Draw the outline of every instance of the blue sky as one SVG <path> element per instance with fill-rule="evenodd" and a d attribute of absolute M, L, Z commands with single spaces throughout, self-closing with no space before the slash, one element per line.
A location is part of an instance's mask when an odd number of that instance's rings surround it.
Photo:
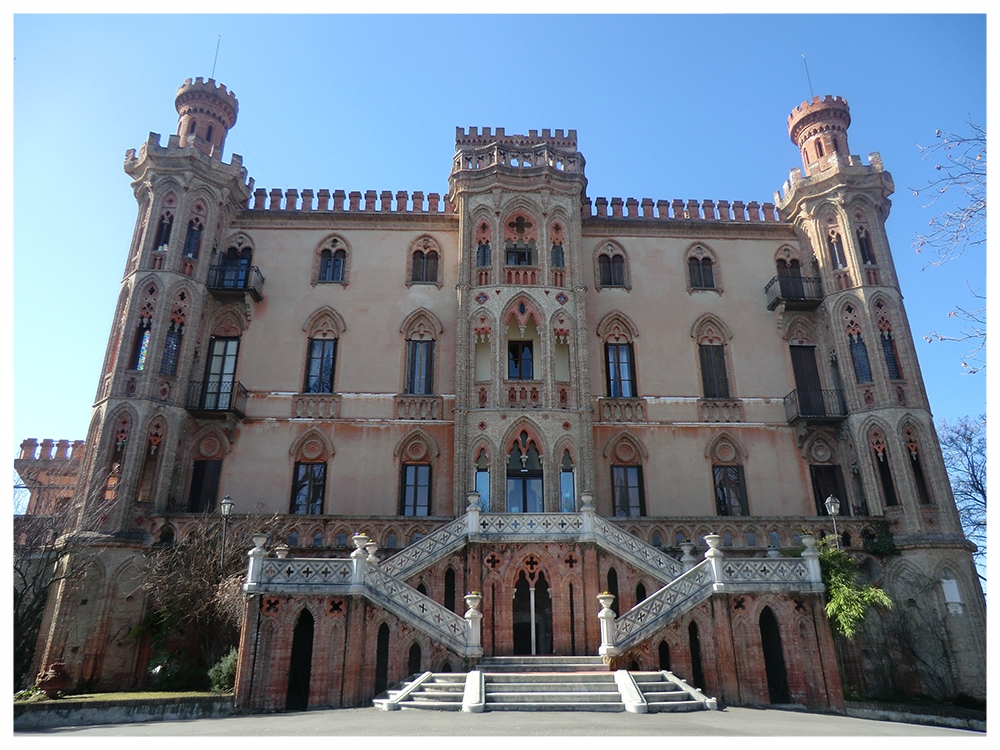
<path fill-rule="evenodd" d="M 864 157 L 878 150 L 897 187 L 887 228 L 933 412 L 946 419 L 985 411 L 986 377 L 962 375 L 963 345 L 921 341 L 927 331 L 956 332 L 948 310 L 974 303 L 965 284 L 985 290 L 985 247 L 941 268 L 921 270 L 928 259 L 915 254 L 911 243 L 935 212 L 908 189 L 923 185 L 934 172 L 916 146 L 933 142 L 935 130 L 962 132 L 968 119 L 986 124 L 986 16 L 727 16 L 215 16 L 20 15 L 13 22 L 13 211 L 14 403 L 11 453 L 24 437 L 82 439 L 86 431 L 137 209 L 122 162 L 126 149 L 140 147 L 151 130 L 165 138 L 177 128 L 173 94 L 186 77 L 209 76 L 221 34 L 215 78 L 235 92 L 240 102 L 239 118 L 227 142 L 226 157 L 239 152 L 258 187 L 446 192 L 456 126 L 502 126 L 510 133 L 545 128 L 574 128 L 587 163 L 588 196 L 769 201 L 801 161 L 785 130 L 788 113 L 811 95 L 801 56 L 806 53 L 813 93 L 841 95 L 852 105 L 851 151 Z"/>

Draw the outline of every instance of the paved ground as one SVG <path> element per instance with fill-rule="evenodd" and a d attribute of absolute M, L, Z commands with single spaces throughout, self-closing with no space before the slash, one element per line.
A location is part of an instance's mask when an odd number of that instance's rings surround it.
<path fill-rule="evenodd" d="M 982 732 L 870 720 L 792 710 L 732 708 L 721 711 L 652 714 L 547 712 L 529 713 L 498 712 L 478 714 L 420 711 L 385 712 L 373 708 L 325 710 L 227 718 L 66 728 L 19 734 L 20 740 L 89 737 L 158 737 L 181 736 L 208 737 L 265 737 L 308 736 L 361 737 L 402 736 L 429 737 L 508 736 L 533 737 L 574 736 L 609 737 L 636 735 L 675 736 L 806 736 L 814 739 L 828 737 L 909 737 L 986 739 Z"/>

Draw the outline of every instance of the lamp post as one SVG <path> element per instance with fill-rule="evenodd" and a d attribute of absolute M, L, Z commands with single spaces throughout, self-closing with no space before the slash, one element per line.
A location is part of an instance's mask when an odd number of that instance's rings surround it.
<path fill-rule="evenodd" d="M 837 549 L 840 550 L 840 540 L 837 528 L 836 519 L 840 509 L 840 502 L 838 498 L 831 494 L 826 499 L 824 503 L 828 514 L 833 520 L 835 538 Z"/>
<path fill-rule="evenodd" d="M 228 495 L 222 499 L 220 510 L 222 518 L 222 545 L 220 555 L 220 570 L 224 576 L 225 553 L 226 535 L 228 521 L 229 517 L 232 513 L 234 502 Z"/>

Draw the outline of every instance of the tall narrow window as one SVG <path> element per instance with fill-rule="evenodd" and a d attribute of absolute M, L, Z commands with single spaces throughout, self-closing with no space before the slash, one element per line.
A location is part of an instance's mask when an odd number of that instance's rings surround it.
<path fill-rule="evenodd" d="M 847 305 L 844 309 L 844 317 L 846 321 L 845 331 L 847 335 L 857 383 L 870 383 L 873 379 L 866 345 L 862 337 L 862 332 L 856 312 L 852 305 Z"/>
<path fill-rule="evenodd" d="M 200 407 L 211 410 L 226 410 L 231 406 L 235 380 L 235 373 L 240 339 L 235 337 L 212 337 L 210 344 L 209 353 L 206 364 L 206 378 Z"/>
<path fill-rule="evenodd" d="M 480 496 L 480 508 L 482 512 L 490 512 L 490 470 L 488 458 L 485 450 L 480 450 L 475 468 L 475 490 Z"/>
<path fill-rule="evenodd" d="M 862 226 L 857 229 L 858 245 L 861 257 L 862 263 L 866 265 L 872 265 L 876 264 L 870 234 L 866 228 Z"/>
<path fill-rule="evenodd" d="M 199 218 L 195 217 L 189 221 L 186 234 L 183 251 L 184 256 L 192 259 L 196 259 L 199 253 L 204 226 Z"/>
<path fill-rule="evenodd" d="M 410 283 L 439 283 L 439 259 L 440 253 L 437 244 L 429 237 L 421 237 L 411 247 L 411 270 Z"/>
<path fill-rule="evenodd" d="M 621 517 L 645 516 L 645 506 L 642 476 L 642 467 L 637 465 L 628 466 L 612 465 L 611 470 L 614 515 Z"/>
<path fill-rule="evenodd" d="M 875 303 L 874 308 L 877 318 L 877 326 L 882 350 L 888 373 L 890 379 L 897 380 L 903 377 L 899 363 L 898 353 L 892 324 L 890 319 L 888 306 L 880 299 Z"/>
<path fill-rule="evenodd" d="M 699 344 L 699 351 L 704 397 L 708 399 L 723 399 L 730 398 L 730 394 L 725 353 L 725 346 L 720 344 Z"/>
<path fill-rule="evenodd" d="M 434 340 L 425 341 L 409 340 L 407 344 L 407 352 L 406 393 L 416 395 L 428 395 L 433 393 L 433 362 Z"/>
<path fill-rule="evenodd" d="M 508 346 L 508 380 L 533 380 L 533 354 L 531 341 L 509 341 Z"/>
<path fill-rule="evenodd" d="M 603 246 L 599 246 L 597 253 L 597 278 L 599 287 L 629 287 L 628 272 L 624 250 L 615 243 L 607 242 Z"/>
<path fill-rule="evenodd" d="M 551 252 L 551 263 L 553 268 L 561 269 L 565 267 L 565 254 L 563 246 L 560 244 L 553 244 Z"/>
<path fill-rule="evenodd" d="M 158 250 L 163 248 L 168 245 L 171 232 L 173 217 L 172 213 L 168 211 L 162 214 L 157 225 L 157 230 L 153 246 L 153 250 Z"/>
<path fill-rule="evenodd" d="M 337 339 L 309 339 L 305 382 L 303 390 L 308 393 L 333 393 L 334 370 L 337 344 Z"/>
<path fill-rule="evenodd" d="M 426 464 L 412 464 L 404 463 L 402 467 L 402 500 L 401 515 L 408 516 L 428 516 L 430 509 L 430 494 L 431 466 Z"/>
<path fill-rule="evenodd" d="M 827 237 L 827 242 L 830 260 L 832 267 L 836 269 L 846 268 L 847 264 L 842 239 L 840 234 L 834 230 L 829 233 Z"/>
<path fill-rule="evenodd" d="M 562 462 L 560 468 L 560 512 L 576 512 L 574 467 L 571 455 L 568 449 L 564 450 Z"/>
<path fill-rule="evenodd" d="M 617 344 L 611 343 L 605 343 L 607 387 L 608 396 L 612 398 L 630 398 L 636 396 L 635 381 L 634 356 L 632 343 Z"/>
<path fill-rule="evenodd" d="M 151 318 L 140 318 L 137 328 L 132 351 L 129 368 L 133 370 L 141 371 L 144 370 L 149 347 L 150 337 Z"/>
<path fill-rule="evenodd" d="M 183 325 L 171 322 L 166 335 L 162 360 L 161 359 L 160 373 L 166 375 L 172 375 L 176 374 L 177 365 L 180 347 L 183 331 Z"/>
<path fill-rule="evenodd" d="M 322 514 L 326 476 L 326 463 L 319 463 L 296 462 L 294 469 L 294 477 L 290 513 L 316 515 Z"/>
<path fill-rule="evenodd" d="M 742 465 L 713 465 L 713 478 L 718 516 L 749 516 L 748 502 L 743 467 Z"/>
<path fill-rule="evenodd" d="M 478 243 L 477 250 L 477 267 L 482 268 L 488 267 L 492 264 L 491 257 L 491 249 L 489 241 L 487 241 Z"/>
<path fill-rule="evenodd" d="M 904 429 L 904 438 L 909 456 L 912 473 L 917 490 L 918 499 L 921 505 L 930 505 L 932 502 L 928 488 L 927 482 L 921 464 L 916 429 L 911 425 L 907 425 Z"/>
<path fill-rule="evenodd" d="M 876 428 L 869 433 L 869 440 L 886 506 L 898 506 L 898 499 L 895 489 L 890 466 L 885 438 L 880 429 Z"/>

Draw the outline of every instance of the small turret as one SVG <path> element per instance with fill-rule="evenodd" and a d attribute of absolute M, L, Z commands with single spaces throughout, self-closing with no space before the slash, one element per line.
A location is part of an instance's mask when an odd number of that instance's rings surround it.
<path fill-rule="evenodd" d="M 217 159 L 221 159 L 226 136 L 229 130 L 236 122 L 238 111 L 238 102 L 235 95 L 223 85 L 219 85 L 211 78 L 206 81 L 199 77 L 193 80 L 189 78 L 178 88 L 175 100 L 175 106 L 179 115 L 177 134 L 181 137 L 181 145 L 195 144 L 202 152 Z"/>
<path fill-rule="evenodd" d="M 834 154 L 841 160 L 846 160 L 850 153 L 847 137 L 847 130 L 851 121 L 848 103 L 842 98 L 828 95 L 822 98 L 816 96 L 809 102 L 803 102 L 788 116 L 788 129 L 791 141 L 800 149 L 806 177 L 827 168 Z"/>

